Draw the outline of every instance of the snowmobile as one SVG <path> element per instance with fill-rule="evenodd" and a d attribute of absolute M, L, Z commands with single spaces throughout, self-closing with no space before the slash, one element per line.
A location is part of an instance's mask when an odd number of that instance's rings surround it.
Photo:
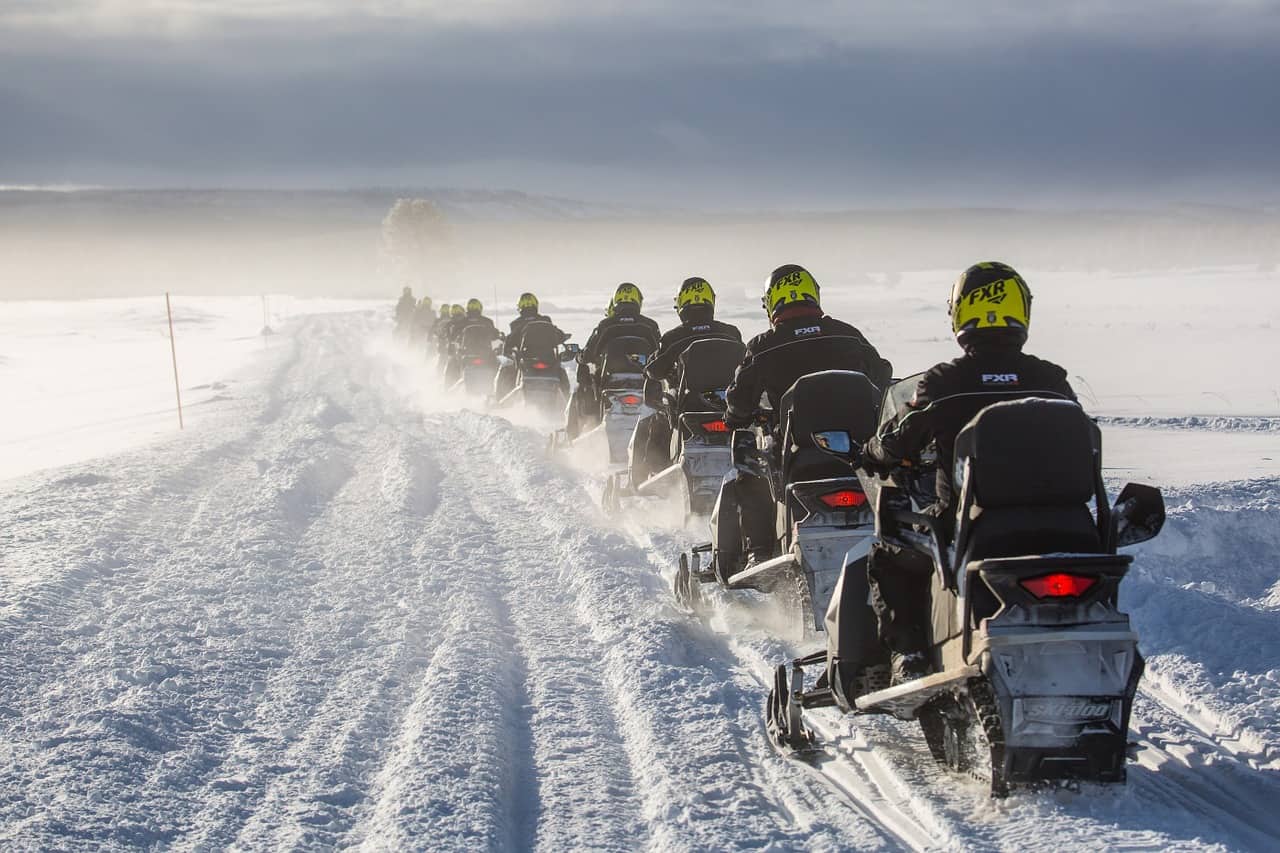
<path fill-rule="evenodd" d="M 456 346 L 448 375 L 453 381 L 449 383 L 452 391 L 459 392 L 475 397 L 489 397 L 499 364 L 492 340 L 492 327 L 482 324 L 473 324 L 463 328 L 459 341 Z"/>
<path fill-rule="evenodd" d="M 693 342 L 677 359 L 677 383 L 663 392 L 663 410 L 654 412 L 650 417 L 669 419 L 671 438 L 667 458 L 675 461 L 636 484 L 632 473 L 638 469 L 636 455 L 644 453 L 647 434 L 642 432 L 643 421 L 637 421 L 629 449 L 631 464 L 628 470 L 615 473 L 606 484 L 602 502 L 607 512 L 620 511 L 622 498 L 630 496 L 665 496 L 683 483 L 686 500 L 686 515 L 706 515 L 711 512 L 725 473 L 733 467 L 729 431 L 725 422 L 725 393 L 746 348 L 737 341 L 711 339 Z"/>
<path fill-rule="evenodd" d="M 754 428 L 735 430 L 732 437 L 733 468 L 746 469 L 767 479 L 776 508 L 776 538 L 773 558 L 748 565 L 744 552 L 734 491 L 722 486 L 711 516 L 712 540 L 681 554 L 673 585 L 675 598 L 682 607 L 695 611 L 701 606 L 700 584 L 714 581 L 729 590 L 753 590 L 780 595 L 786 607 L 799 616 L 801 631 L 822 630 L 825 611 L 844 567 L 851 562 L 864 566 L 874 537 L 873 518 L 861 482 L 842 461 L 831 457 L 816 443 L 814 436 L 838 431 L 867 441 L 876 427 L 881 392 L 863 373 L 830 369 L 800 377 L 779 401 L 779 443 L 775 443 L 772 414 Z M 702 561 L 703 555 L 711 555 L 705 568 Z"/>
<path fill-rule="evenodd" d="M 643 369 L 652 351 L 652 344 L 642 337 L 627 336 L 613 338 L 606 347 L 596 382 L 600 392 L 593 411 L 585 415 L 578 436 L 571 438 L 567 429 L 558 430 L 552 434 L 549 447 L 552 451 L 603 436 L 607 443 L 610 463 L 626 462 L 629 439 L 637 419 L 653 410 L 645 406 L 643 396 Z M 569 406 L 576 405 L 576 401 L 571 400 Z"/>
<path fill-rule="evenodd" d="M 919 720 L 930 753 L 942 766 L 983 779 L 994 796 L 1004 796 L 1012 785 L 1066 780 L 1124 782 L 1129 716 L 1144 664 L 1128 616 L 1118 608 L 1118 589 L 1133 558 L 1116 550 L 1154 538 L 1166 518 L 1160 490 L 1130 482 L 1110 508 L 1102 479 L 1100 431 L 1076 403 L 1030 398 L 986 406 L 960 433 L 955 448 L 958 493 L 954 536 L 948 540 L 942 520 L 924 512 L 896 473 L 886 485 L 860 471 L 865 490 L 874 496 L 876 531 L 882 543 L 925 553 L 933 561 L 930 656 L 934 674 L 888 687 L 866 676 L 883 660 L 866 594 L 865 567 L 849 565 L 827 615 L 827 649 L 777 667 L 765 714 L 770 736 L 782 749 L 813 749 L 813 736 L 804 726 L 802 709 L 834 706 L 847 713 L 878 713 Z M 850 465 L 858 465 L 858 443 L 847 437 L 831 435 L 817 440 Z M 806 687 L 805 668 L 824 667 L 814 687 Z"/>
<path fill-rule="evenodd" d="M 564 380 L 562 363 L 574 360 L 581 349 L 575 344 L 563 344 L 563 334 L 550 322 L 539 321 L 528 324 L 522 333 L 521 342 L 514 355 L 515 385 L 496 402 L 500 407 L 521 404 L 549 415 L 561 410 L 565 401 L 562 389 Z"/>

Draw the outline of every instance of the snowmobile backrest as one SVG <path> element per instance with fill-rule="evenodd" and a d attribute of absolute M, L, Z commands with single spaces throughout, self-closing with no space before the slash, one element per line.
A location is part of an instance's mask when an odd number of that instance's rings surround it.
<path fill-rule="evenodd" d="M 1098 429 L 1075 402 L 1027 397 L 986 406 L 960 431 L 955 444 L 956 481 L 959 485 L 958 518 L 955 541 L 956 553 L 963 557 L 959 567 L 974 559 L 1066 552 L 1101 553 L 1105 547 L 1106 500 L 1101 478 L 1101 443 Z M 1095 519 L 1091 504 L 1102 517 Z"/>
<path fill-rule="evenodd" d="M 487 324 L 479 323 L 473 323 L 463 328 L 461 338 L 463 352 L 468 355 L 482 355 L 490 353 L 493 336 L 492 327 Z"/>
<path fill-rule="evenodd" d="M 544 359 L 550 361 L 555 360 L 556 349 L 563 339 L 563 335 L 558 328 L 548 321 L 536 321 L 526 324 L 522 332 L 518 350 L 520 356 Z"/>
<path fill-rule="evenodd" d="M 611 339 L 603 351 L 602 373 L 606 376 L 615 376 L 621 374 L 641 374 L 643 370 L 642 360 L 637 360 L 635 356 L 646 356 L 652 353 L 654 347 L 646 338 L 632 336 L 619 336 Z"/>
<path fill-rule="evenodd" d="M 727 389 L 745 352 L 745 347 L 741 342 L 723 339 L 705 339 L 692 342 L 677 358 L 678 374 L 676 397 L 680 411 L 701 411 L 708 407 L 702 399 L 702 394 Z"/>
<path fill-rule="evenodd" d="M 782 455 L 784 482 L 790 483 L 804 480 L 849 475 L 848 466 L 815 446 L 812 439 L 812 433 L 833 430 L 846 430 L 859 447 L 875 434 L 881 392 L 863 373 L 851 371 L 831 370 L 808 374 L 797 380 L 782 396 L 779 406 L 783 434 Z"/>

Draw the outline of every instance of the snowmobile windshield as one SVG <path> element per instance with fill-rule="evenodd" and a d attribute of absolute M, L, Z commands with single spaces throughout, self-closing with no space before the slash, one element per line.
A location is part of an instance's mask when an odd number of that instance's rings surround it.
<path fill-rule="evenodd" d="M 913 398 L 917 386 L 925 374 L 923 371 L 896 381 L 889 385 L 884 394 L 880 408 L 879 425 L 882 426 L 896 415 L 899 409 Z"/>

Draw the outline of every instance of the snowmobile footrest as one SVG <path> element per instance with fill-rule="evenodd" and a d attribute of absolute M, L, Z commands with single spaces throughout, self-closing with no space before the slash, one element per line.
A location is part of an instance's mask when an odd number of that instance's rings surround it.
<path fill-rule="evenodd" d="M 919 708 L 935 696 L 948 691 L 974 677 L 980 675 L 980 671 L 976 666 L 967 665 L 903 683 L 859 697 L 853 704 L 859 712 L 891 714 L 897 718 L 907 720 L 914 719 Z"/>
<path fill-rule="evenodd" d="M 678 462 L 651 476 L 635 487 L 635 494 L 643 496 L 654 496 L 665 490 L 672 479 L 682 474 L 682 464 Z"/>
<path fill-rule="evenodd" d="M 825 650 L 821 650 L 803 657 L 793 660 L 792 667 L 801 667 L 825 664 L 827 654 Z"/>
<path fill-rule="evenodd" d="M 731 589 L 754 589 L 767 591 L 776 583 L 778 578 L 792 571 L 796 564 L 796 557 L 792 554 L 788 553 L 750 567 L 731 576 L 725 585 Z"/>

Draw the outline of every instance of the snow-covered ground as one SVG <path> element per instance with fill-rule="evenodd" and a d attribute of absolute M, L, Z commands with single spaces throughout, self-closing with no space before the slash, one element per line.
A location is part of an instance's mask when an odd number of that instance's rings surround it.
<path fill-rule="evenodd" d="M 1245 371 L 1236 355 L 1276 363 L 1277 297 L 1255 281 L 1256 303 L 1223 356 L 1200 340 L 1113 342 L 1137 327 L 1140 301 L 1120 297 L 1105 315 L 1065 311 L 1062 294 L 1124 293 L 1134 280 L 1039 276 L 1035 349 L 1084 376 L 1091 411 L 1118 419 L 1106 423 L 1109 476 L 1163 484 L 1171 515 L 1165 532 L 1144 548 L 1124 593 L 1149 662 L 1133 725 L 1140 748 L 1124 789 L 1017 794 L 1000 803 L 934 767 L 914 726 L 881 720 L 817 718 L 845 761 L 805 765 L 776 756 L 764 738 L 761 711 L 770 666 L 798 649 L 771 634 L 761 602 L 723 598 L 708 625 L 675 611 L 666 584 L 675 553 L 702 534 L 648 513 L 616 524 L 597 510 L 602 471 L 592 458 L 546 459 L 544 425 L 465 409 L 442 394 L 422 361 L 388 342 L 388 306 L 272 301 L 276 335 L 263 342 L 258 301 L 176 301 L 189 429 L 174 429 L 162 307 L 126 300 L 6 305 L 1 372 L 11 415 L 0 440 L 0 779 L 0 846 L 50 849 L 153 846 L 567 849 L 1274 849 L 1280 841 L 1280 439 L 1261 370 Z M 827 287 L 828 307 L 866 329 L 905 374 L 951 354 L 942 309 L 947 279 L 925 273 L 899 282 Z M 1156 317 L 1192 316 L 1221 341 L 1232 318 L 1204 310 L 1197 272 Z M 604 298 L 544 294 L 544 306 L 582 341 Z M 756 331 L 758 314 L 733 284 L 720 288 L 725 314 Z M 1141 385 L 1150 406 L 1122 398 L 1124 387 Z"/>
<path fill-rule="evenodd" d="M 17 301 L 0 303 L 0 378 L 9 415 L 0 420 L 0 480 L 54 465 L 63 465 L 146 443 L 175 429 L 178 425 L 165 301 L 161 295 L 150 299 L 104 299 L 73 301 Z M 205 411 L 236 397 L 240 368 L 278 342 L 262 332 L 305 314 L 366 307 L 367 303 L 271 296 L 265 303 L 257 298 L 193 298 L 174 296 L 172 302 L 183 402 L 187 420 L 198 425 Z"/>

